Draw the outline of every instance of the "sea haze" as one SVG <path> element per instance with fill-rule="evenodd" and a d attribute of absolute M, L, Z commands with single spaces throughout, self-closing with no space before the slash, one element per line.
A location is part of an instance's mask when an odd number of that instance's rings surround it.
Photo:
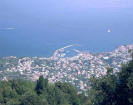
<path fill-rule="evenodd" d="M 51 56 L 55 50 L 68 45 L 73 44 L 78 45 L 78 50 L 85 50 L 93 52 L 105 52 L 113 50 L 116 47 L 120 45 L 133 44 L 133 10 L 132 6 L 133 2 L 130 0 L 120 2 L 120 0 L 116 3 L 112 0 L 113 3 L 102 0 L 99 4 L 99 2 L 92 2 L 92 0 L 88 1 L 84 0 L 71 0 L 73 1 L 67 0 L 45 0 L 47 1 L 39 0 L 1 0 L 0 3 L 0 56 Z"/>

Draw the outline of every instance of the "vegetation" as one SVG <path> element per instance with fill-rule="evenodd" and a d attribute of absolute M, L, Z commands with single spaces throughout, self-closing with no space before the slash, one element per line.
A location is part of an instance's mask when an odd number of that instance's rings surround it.
<path fill-rule="evenodd" d="M 83 95 L 82 94 L 80 95 L 77 94 L 77 91 L 71 84 L 58 82 L 59 83 L 51 84 L 53 83 L 48 83 L 48 80 L 43 78 L 41 75 L 37 82 L 33 82 L 24 80 L 16 80 L 4 81 L 0 81 L 0 105 L 87 105 L 88 99 Z"/>
<path fill-rule="evenodd" d="M 119 73 L 113 73 L 113 69 L 108 69 L 107 74 L 106 76 L 102 76 L 98 78 L 92 77 L 90 81 L 91 81 L 91 89 L 90 87 L 88 94 L 89 92 L 90 105 L 133 105 L 133 60 L 131 60 L 131 61 L 124 65 L 122 65 L 122 67 Z"/>

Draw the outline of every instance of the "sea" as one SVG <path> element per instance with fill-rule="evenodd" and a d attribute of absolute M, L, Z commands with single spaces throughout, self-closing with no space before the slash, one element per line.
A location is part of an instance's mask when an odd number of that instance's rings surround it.
<path fill-rule="evenodd" d="M 81 9 L 75 10 L 58 8 L 50 10 L 50 9 L 46 10 L 38 9 L 25 9 L 26 7 L 11 7 L 7 5 L 7 8 L 3 7 L 4 8 L 0 7 L 0 57 L 7 56 L 27 56 L 34 57 L 32 56 L 43 57 L 50 57 L 56 50 L 65 46 L 72 45 L 76 45 L 75 49 L 82 51 L 95 52 L 106 52 L 111 51 L 117 47 L 121 45 L 133 44 L 133 8 L 110 8 L 106 9 L 102 8 L 90 8 L 83 10 L 79 10 Z"/>

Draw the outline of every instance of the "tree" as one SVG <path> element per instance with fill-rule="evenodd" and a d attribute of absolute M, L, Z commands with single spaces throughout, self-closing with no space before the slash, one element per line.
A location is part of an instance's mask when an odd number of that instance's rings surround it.
<path fill-rule="evenodd" d="M 77 94 L 77 91 L 75 87 L 68 83 L 63 83 L 59 82 L 54 85 L 59 89 L 65 94 L 72 105 L 80 105 L 80 100 Z"/>
<path fill-rule="evenodd" d="M 21 104 L 19 105 L 48 105 L 47 101 L 45 101 L 41 100 L 41 98 L 35 94 L 33 93 L 28 93 L 24 94 L 21 100 Z"/>
<path fill-rule="evenodd" d="M 121 105 L 132 105 L 133 103 L 133 60 L 130 61 L 130 62 L 124 65 L 123 66 L 121 70 L 118 74 L 118 80 L 117 89 L 118 99 L 118 103 L 116 104 Z"/>
<path fill-rule="evenodd" d="M 39 95 L 47 92 L 48 86 L 48 80 L 43 78 L 43 76 L 40 76 L 38 81 L 37 79 L 37 84 L 35 89 L 37 93 L 38 95 L 39 93 Z"/>
<path fill-rule="evenodd" d="M 92 77 L 90 81 L 91 83 L 91 87 L 89 91 L 89 97 L 91 101 L 91 104 L 94 105 L 117 105 L 116 102 L 116 96 L 117 98 L 116 91 L 116 85 L 117 79 L 115 75 L 113 75 L 113 71 L 112 69 L 108 69 L 107 72 L 107 74 L 108 75 L 104 76 L 98 78 L 94 77 Z"/>
<path fill-rule="evenodd" d="M 89 91 L 89 97 L 91 101 L 91 105 L 133 105 L 133 59 L 126 64 L 122 65 L 122 67 L 119 72 L 120 73 L 114 74 L 113 73 L 113 69 L 108 69 L 107 71 L 107 75 L 99 77 L 99 78 L 92 77 L 91 80 L 91 87 Z"/>

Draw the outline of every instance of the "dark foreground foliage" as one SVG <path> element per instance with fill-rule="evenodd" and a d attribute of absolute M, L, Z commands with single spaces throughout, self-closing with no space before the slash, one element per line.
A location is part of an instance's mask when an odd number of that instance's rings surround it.
<path fill-rule="evenodd" d="M 133 60 L 131 60 L 131 61 L 124 65 L 122 65 L 122 67 L 119 73 L 113 73 L 113 69 L 108 69 L 107 74 L 106 76 L 102 76 L 98 78 L 92 77 L 91 80 L 91 88 L 89 89 L 89 93 L 90 105 L 133 105 Z"/>
<path fill-rule="evenodd" d="M 37 82 L 33 82 L 24 80 L 16 80 L 4 81 L 0 81 L 0 105 L 87 105 L 88 100 L 85 96 L 80 94 L 80 95 L 77 94 L 77 90 L 71 85 L 67 83 L 61 83 L 59 82 L 54 84 L 50 83 L 48 83 L 48 80 L 43 78 L 43 76 L 40 76 L 39 80 Z"/>

